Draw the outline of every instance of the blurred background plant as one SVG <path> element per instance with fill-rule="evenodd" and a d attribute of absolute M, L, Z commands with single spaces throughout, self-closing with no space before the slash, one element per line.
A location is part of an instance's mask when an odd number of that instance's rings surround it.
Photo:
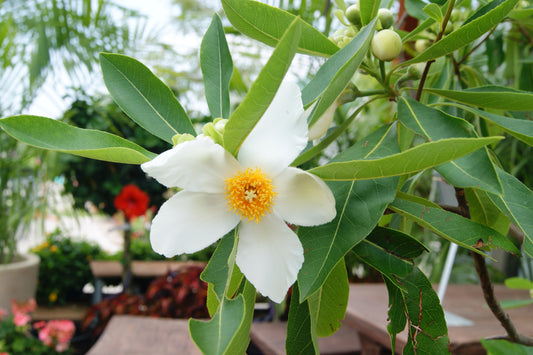
<path fill-rule="evenodd" d="M 82 328 L 96 338 L 101 333 L 112 316 L 116 314 L 144 315 L 154 317 L 177 318 L 205 318 L 209 316 L 206 305 L 207 285 L 199 277 L 204 268 L 201 267 L 191 267 L 180 272 L 171 272 L 153 280 L 144 294 L 134 295 L 123 293 L 106 299 L 90 308 L 82 322 Z"/>
<path fill-rule="evenodd" d="M 37 305 L 34 299 L 30 299 L 27 303 L 20 303 L 12 302 L 12 315 L 7 316 L 5 310 L 0 309 L 0 354 L 28 354 L 37 355 L 72 354 L 72 350 L 69 343 L 75 332 L 75 326 L 73 322 L 69 320 L 52 320 L 48 322 L 42 321 L 31 324 L 31 313 L 35 310 Z"/>
<path fill-rule="evenodd" d="M 29 229 L 31 223 L 34 218 L 44 215 L 47 202 L 46 195 L 47 187 L 44 183 L 49 177 L 50 167 L 47 157 L 52 155 L 17 142 L 2 131 L 0 131 L 0 212 L 0 259 L 0 264 L 10 263 L 14 260 L 18 252 L 17 243 Z"/>
<path fill-rule="evenodd" d="M 70 302 L 79 301 L 83 301 L 83 289 L 86 284 L 92 282 L 93 278 L 89 263 L 92 260 L 102 258 L 103 252 L 99 246 L 82 240 L 76 240 L 58 229 L 47 236 L 46 241 L 32 249 L 32 252 L 38 255 L 41 260 L 39 268 L 39 274 L 37 290 L 37 302 L 42 305 L 64 305 Z"/>

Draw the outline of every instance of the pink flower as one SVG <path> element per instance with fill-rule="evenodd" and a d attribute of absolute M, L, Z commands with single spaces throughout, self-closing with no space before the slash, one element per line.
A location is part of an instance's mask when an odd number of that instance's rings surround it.
<path fill-rule="evenodd" d="M 57 352 L 62 352 L 68 349 L 70 339 L 71 339 L 74 334 L 75 330 L 75 326 L 73 322 L 69 320 L 52 320 L 47 323 L 43 322 L 39 322 L 34 325 L 35 329 L 40 329 L 39 334 L 39 338 L 46 346 L 54 347 Z"/>
<path fill-rule="evenodd" d="M 4 317 L 7 313 L 7 311 L 5 309 L 1 308 L 0 309 L 0 319 Z M 0 353 L 0 355 L 2 355 L 5 353 Z"/>
<path fill-rule="evenodd" d="M 31 316 L 25 313 L 18 312 L 20 313 L 15 313 L 14 316 L 13 321 L 15 325 L 21 327 L 26 325 L 31 320 Z"/>

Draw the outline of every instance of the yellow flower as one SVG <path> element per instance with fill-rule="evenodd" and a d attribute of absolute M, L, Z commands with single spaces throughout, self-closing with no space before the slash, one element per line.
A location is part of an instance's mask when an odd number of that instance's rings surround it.
<path fill-rule="evenodd" d="M 53 292 L 49 294 L 48 298 L 50 302 L 51 303 L 55 303 L 57 300 L 58 296 L 56 292 Z"/>

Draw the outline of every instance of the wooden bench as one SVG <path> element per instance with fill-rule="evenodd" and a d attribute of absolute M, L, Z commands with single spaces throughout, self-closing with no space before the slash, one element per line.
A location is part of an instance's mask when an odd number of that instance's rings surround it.
<path fill-rule="evenodd" d="M 165 275 L 169 271 L 177 271 L 185 269 L 192 266 L 196 266 L 205 267 L 206 263 L 204 262 L 192 261 L 132 261 L 132 277 L 137 278 L 153 278 Z M 117 261 L 94 260 L 90 262 L 90 268 L 95 279 L 94 282 L 94 291 L 92 301 L 93 304 L 100 302 L 102 298 L 102 287 L 103 289 L 105 279 L 120 279 L 122 275 L 122 270 L 123 270 L 121 262 Z"/>
<path fill-rule="evenodd" d="M 250 338 L 254 345 L 265 355 L 282 355 L 286 353 L 285 348 L 286 332 L 287 322 L 254 322 L 251 327 Z M 329 355 L 335 355 L 360 354 L 361 345 L 358 334 L 354 329 L 344 325 L 335 333 L 328 337 L 318 338 L 318 342 L 320 354 Z"/>
<path fill-rule="evenodd" d="M 103 333 L 93 347 L 89 350 L 88 355 L 143 355 L 150 354 L 165 355 L 186 354 L 195 355 L 201 353 L 191 339 L 188 330 L 188 319 L 154 318 L 150 317 L 126 315 L 114 315 Z"/>

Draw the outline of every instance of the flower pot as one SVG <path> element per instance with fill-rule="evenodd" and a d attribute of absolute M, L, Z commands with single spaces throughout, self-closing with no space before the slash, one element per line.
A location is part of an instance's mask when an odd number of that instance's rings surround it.
<path fill-rule="evenodd" d="M 34 254 L 25 254 L 17 258 L 14 262 L 0 266 L 0 308 L 9 311 L 11 308 L 11 300 L 14 299 L 18 301 L 26 301 L 31 298 L 35 297 L 37 284 L 40 258 Z"/>

